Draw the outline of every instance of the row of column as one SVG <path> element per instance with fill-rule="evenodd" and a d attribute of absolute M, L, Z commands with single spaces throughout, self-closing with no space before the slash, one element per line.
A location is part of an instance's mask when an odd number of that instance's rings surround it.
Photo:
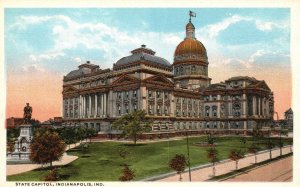
<path fill-rule="evenodd" d="M 170 92 L 160 91 L 160 97 L 157 97 L 157 90 L 148 90 L 147 88 L 147 101 L 152 98 L 154 98 L 154 105 L 152 105 L 152 113 L 158 115 L 162 115 L 162 116 L 171 114 L 171 96 Z M 165 100 L 165 94 L 167 94 L 167 101 L 168 99 L 170 101 L 170 105 L 165 105 L 166 98 Z M 160 105 L 158 103 L 158 99 L 162 99 L 162 105 Z M 152 91 L 152 97 L 150 99 L 149 97 L 149 91 Z M 159 106 L 160 106 L 160 114 L 157 113 L 158 107 Z M 150 105 L 149 101 L 146 106 L 149 107 Z M 167 114 L 165 112 L 166 106 L 167 108 Z M 148 109 L 147 111 L 149 112 Z"/>
<path fill-rule="evenodd" d="M 82 118 L 87 118 L 106 117 L 107 115 L 107 94 L 105 93 L 101 94 L 97 93 L 96 94 L 92 94 L 82 95 L 79 96 L 79 117 Z"/>
<path fill-rule="evenodd" d="M 269 101 L 264 102 L 262 98 L 260 97 L 253 96 L 252 104 L 253 110 L 253 115 L 256 116 L 269 116 L 265 113 L 269 111 L 268 102 Z"/>
<path fill-rule="evenodd" d="M 185 116 L 188 117 L 189 117 L 188 115 L 189 109 L 188 104 L 189 106 L 188 99 L 188 98 L 179 97 L 180 99 L 180 116 L 183 116 L 183 109 L 185 110 Z M 197 103 L 198 101 L 197 110 L 198 108 L 197 112 L 198 112 L 196 116 L 198 117 L 202 117 L 200 115 L 200 112 L 202 115 L 201 106 L 200 100 L 196 100 Z M 195 107 L 193 98 L 192 100 L 191 98 L 192 102 L 192 110 L 190 111 L 191 113 L 192 118 L 194 115 Z M 185 102 L 186 106 L 184 109 L 183 106 L 183 99 L 185 99 Z M 177 103 L 177 99 L 178 99 L 177 97 L 175 102 Z M 176 106 L 175 109 L 176 110 L 177 110 Z M 176 112 L 175 113 L 176 115 Z"/>
<path fill-rule="evenodd" d="M 78 108 L 75 108 L 75 105 L 77 101 L 75 100 L 79 98 L 67 98 L 69 99 L 65 99 L 63 103 L 64 111 L 63 115 L 64 117 L 73 118 L 77 118 L 78 116 Z M 67 100 L 67 104 L 65 103 Z"/>

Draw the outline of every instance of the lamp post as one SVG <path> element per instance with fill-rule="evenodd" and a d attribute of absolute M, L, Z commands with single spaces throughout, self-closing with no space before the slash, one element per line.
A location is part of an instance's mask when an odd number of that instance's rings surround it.
<path fill-rule="evenodd" d="M 280 141 L 279 145 L 280 149 L 280 156 L 282 156 L 282 136 L 281 138 L 282 134 L 282 128 L 281 123 L 279 123 L 280 133 L 279 131 Z M 279 122 L 278 112 L 277 114 L 277 112 L 273 112 L 276 113 L 277 118 L 277 122 Z"/>
<path fill-rule="evenodd" d="M 187 149 L 188 161 L 189 175 L 189 180 L 191 183 L 191 175 L 190 164 L 189 149 L 189 143 L 188 132 L 186 129 L 186 135 Z"/>

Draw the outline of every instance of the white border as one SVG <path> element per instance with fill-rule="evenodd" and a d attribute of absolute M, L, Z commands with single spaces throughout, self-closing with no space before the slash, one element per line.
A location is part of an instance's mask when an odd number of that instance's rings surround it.
<path fill-rule="evenodd" d="M 1 148 L 0 171 L 0 186 L 13 186 L 16 184 L 12 182 L 6 182 L 6 170 L 5 149 L 6 145 L 5 124 L 5 119 L 6 89 L 5 82 L 4 59 L 4 8 L 94 8 L 98 7 L 105 8 L 160 8 L 191 8 L 195 7 L 200 8 L 256 8 L 260 7 L 273 8 L 291 8 L 291 52 L 292 74 L 292 83 L 293 87 L 292 96 L 292 107 L 294 111 L 294 173 L 293 182 L 289 183 L 275 183 L 241 182 L 214 183 L 200 182 L 191 182 L 193 183 L 185 182 L 177 183 L 171 182 L 165 183 L 155 182 L 155 186 L 172 186 L 176 185 L 201 186 L 214 186 L 219 185 L 231 187 L 234 186 L 245 186 L 252 185 L 277 187 L 278 186 L 300 186 L 300 161 L 299 156 L 300 149 L 298 148 L 300 144 L 298 135 L 300 132 L 299 126 L 300 121 L 298 113 L 300 110 L 300 106 L 296 103 L 300 103 L 298 91 L 300 91 L 300 68 L 299 70 L 300 57 L 300 1 L 294 0 L 211 0 L 197 0 L 193 1 L 175 0 L 165 0 L 163 1 L 155 0 L 74 0 L 0 0 L 0 39 L 1 43 L 0 48 L 0 115 L 1 126 L 0 135 L 2 137 L 0 143 Z M 111 182 L 104 182 L 105 186 L 143 186 L 153 186 L 153 182 L 131 182 L 127 183 Z"/>

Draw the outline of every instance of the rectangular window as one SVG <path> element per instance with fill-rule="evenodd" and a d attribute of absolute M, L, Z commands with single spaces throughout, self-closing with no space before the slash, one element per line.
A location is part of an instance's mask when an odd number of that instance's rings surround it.
<path fill-rule="evenodd" d="M 161 98 L 159 97 L 161 96 L 160 91 L 157 91 L 157 98 Z"/>
<path fill-rule="evenodd" d="M 135 89 L 133 92 L 133 97 L 136 98 L 137 96 L 137 91 Z"/>
<path fill-rule="evenodd" d="M 148 113 L 151 114 L 152 114 L 152 106 L 150 105 L 148 105 Z"/>
<path fill-rule="evenodd" d="M 152 96 L 152 91 L 150 90 L 148 90 L 148 97 L 151 98 Z"/>
<path fill-rule="evenodd" d="M 161 114 L 160 107 L 160 105 L 157 105 L 157 114 Z"/>
<path fill-rule="evenodd" d="M 127 115 L 129 112 L 129 106 L 127 105 L 125 107 Z"/>
<path fill-rule="evenodd" d="M 129 92 L 127 91 L 125 92 L 126 96 L 126 99 L 129 99 Z"/>
<path fill-rule="evenodd" d="M 169 93 L 168 92 L 164 92 L 164 98 L 167 99 L 168 99 L 169 95 Z"/>
<path fill-rule="evenodd" d="M 137 109 L 137 104 L 134 104 L 134 111 L 138 110 Z"/>
<path fill-rule="evenodd" d="M 206 112 L 206 117 L 209 117 L 209 109 L 207 109 Z"/>
<path fill-rule="evenodd" d="M 165 106 L 165 110 L 164 113 L 167 114 L 168 114 L 168 106 Z"/>
<path fill-rule="evenodd" d="M 118 114 L 121 115 L 121 106 L 118 106 Z"/>

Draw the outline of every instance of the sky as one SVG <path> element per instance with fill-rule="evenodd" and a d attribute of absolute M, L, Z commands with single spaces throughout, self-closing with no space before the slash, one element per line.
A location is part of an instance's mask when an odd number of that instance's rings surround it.
<path fill-rule="evenodd" d="M 33 118 L 43 121 L 53 117 L 62 115 L 62 80 L 64 75 L 75 69 L 82 63 L 88 60 L 98 65 L 102 68 L 112 68 L 113 64 L 122 57 L 130 55 L 130 51 L 139 47 L 143 44 L 155 51 L 157 56 L 163 57 L 172 63 L 175 47 L 185 38 L 185 27 L 189 18 L 188 13 L 191 9 L 197 15 L 192 21 L 196 29 L 196 38 L 203 43 L 207 50 L 209 65 L 209 75 L 212 79 L 212 83 L 223 81 L 233 76 L 247 76 L 254 77 L 259 80 L 265 80 L 274 93 L 275 101 L 275 109 L 281 119 L 285 110 L 291 107 L 292 82 L 290 56 L 290 9 L 286 8 L 154 8 L 150 9 L 116 8 L 66 8 L 5 8 L 4 17 L 5 64 L 7 88 L 7 98 L 6 117 L 23 117 L 23 108 L 28 101 L 33 108 Z"/>

